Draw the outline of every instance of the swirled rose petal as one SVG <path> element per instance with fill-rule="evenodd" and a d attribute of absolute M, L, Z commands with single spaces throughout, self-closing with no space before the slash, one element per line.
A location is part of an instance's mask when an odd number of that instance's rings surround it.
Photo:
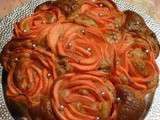
<path fill-rule="evenodd" d="M 153 53 L 150 47 L 146 41 L 145 43 L 142 39 L 141 41 L 142 38 L 137 38 L 133 37 L 131 34 L 124 37 L 125 41 L 121 41 L 122 43 L 117 44 L 116 48 L 118 64 L 117 62 L 116 74 L 119 76 L 115 79 L 118 79 L 119 82 L 123 84 L 128 84 L 137 89 L 143 90 L 147 90 L 153 88 L 154 88 L 157 83 L 157 79 L 159 71 L 158 72 L 158 68 L 155 62 L 155 58 Z"/>
<path fill-rule="evenodd" d="M 37 11 L 31 16 L 27 17 L 23 19 L 19 22 L 15 24 L 14 34 L 16 38 L 33 38 L 37 37 L 41 32 L 43 35 L 43 30 L 47 28 L 46 27 L 50 24 L 52 24 L 58 22 L 64 21 L 65 19 L 64 15 L 61 13 L 60 9 L 56 7 L 51 7 L 53 8 L 42 10 Z"/>
<path fill-rule="evenodd" d="M 83 4 L 78 12 L 78 16 L 77 14 L 71 18 L 69 19 L 74 19 L 74 21 L 80 24 L 83 24 L 88 26 L 92 26 L 99 27 L 104 33 L 109 30 L 113 30 L 117 29 L 117 30 L 123 25 L 125 21 L 125 17 L 124 13 L 117 10 L 115 5 L 112 1 L 108 1 L 100 0 L 94 2 L 92 1 L 84 0 L 84 4 Z"/>
<path fill-rule="evenodd" d="M 114 98 L 115 94 L 115 89 L 113 85 L 110 81 L 100 77 L 89 74 L 74 74 L 64 77 L 56 82 L 53 88 L 52 95 L 53 93 L 52 104 L 53 110 L 55 111 L 57 115 L 60 120 L 83 120 L 81 119 L 90 120 L 94 120 L 99 117 L 99 118 L 104 119 L 113 119 L 116 112 L 114 108 L 115 108 L 115 102 Z"/>
<path fill-rule="evenodd" d="M 16 101 L 21 102 L 23 102 L 32 106 L 36 105 L 40 103 L 41 97 L 46 96 L 48 96 L 50 92 L 50 89 L 54 80 L 57 78 L 56 71 L 56 67 L 54 55 L 48 52 L 41 48 L 35 48 L 34 50 L 26 49 L 21 49 L 19 54 L 16 54 L 16 50 L 12 52 L 12 56 L 13 54 L 15 58 L 19 58 L 18 59 L 17 61 L 8 61 L 8 64 L 10 64 L 10 62 L 13 62 L 11 67 L 9 71 L 8 80 L 8 85 L 7 96 L 10 97 Z"/>
<path fill-rule="evenodd" d="M 53 52 L 58 54 L 58 55 L 66 57 L 67 60 L 69 64 L 70 65 L 74 68 L 78 70 L 86 71 L 90 70 L 94 70 L 98 69 L 101 65 L 102 61 L 106 61 L 104 60 L 109 58 L 106 53 L 108 52 L 108 55 L 111 49 L 106 49 L 104 48 L 108 48 L 108 44 L 103 38 L 103 36 L 101 32 L 97 29 L 93 27 L 85 27 L 81 25 L 70 23 L 59 23 L 61 24 L 56 24 L 50 32 L 48 36 L 48 45 Z M 104 54 L 104 49 L 106 50 Z"/>

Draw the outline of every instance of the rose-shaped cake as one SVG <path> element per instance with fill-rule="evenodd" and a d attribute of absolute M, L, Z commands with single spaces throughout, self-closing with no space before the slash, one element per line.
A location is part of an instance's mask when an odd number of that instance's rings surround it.
<path fill-rule="evenodd" d="M 54 80 L 57 78 L 56 67 L 55 59 L 54 54 L 50 54 L 52 53 L 46 51 L 45 49 L 36 47 L 36 48 L 31 49 L 21 48 L 17 48 L 9 52 L 5 53 L 5 56 L 3 56 L 4 65 L 6 69 L 9 72 L 8 77 L 8 85 L 7 96 L 13 99 L 18 102 L 23 102 L 28 105 L 30 106 L 34 106 L 40 103 L 41 99 L 42 98 L 49 95 L 51 86 L 52 86 Z"/>
<path fill-rule="evenodd" d="M 93 27 L 86 27 L 81 25 L 70 23 L 58 23 L 60 24 L 56 24 L 50 31 L 48 35 L 48 45 L 51 50 L 56 54 L 65 58 L 70 66 L 77 70 L 84 71 L 95 70 L 99 69 L 104 66 L 106 69 L 110 67 L 112 63 L 112 52 L 109 53 L 109 51 L 112 51 L 112 47 L 103 39 L 103 34 L 97 29 Z M 102 65 L 103 62 L 106 65 Z M 96 46 L 94 45 L 97 44 Z"/>
<path fill-rule="evenodd" d="M 113 1 L 105 1 L 101 0 L 93 2 L 92 2 L 89 0 L 84 0 L 83 3 L 83 4 L 79 10 L 78 11 L 78 16 L 77 14 L 73 15 L 70 19 L 74 19 L 77 23 L 82 24 L 89 26 L 93 26 L 100 27 L 100 28 L 104 33 L 105 31 L 106 30 L 113 30 L 117 29 L 123 25 L 125 19 L 125 15 L 119 11 L 118 11 L 116 6 L 111 2 Z"/>
<path fill-rule="evenodd" d="M 117 82 L 125 84 L 128 84 L 137 89 L 146 90 L 148 90 L 152 88 L 157 84 L 158 76 L 159 70 L 158 72 L 158 67 L 155 62 L 155 57 L 153 52 L 151 48 L 147 42 L 142 38 L 138 37 L 140 36 L 135 36 L 131 34 L 126 34 L 123 36 L 123 40 L 117 44 L 116 44 L 115 48 L 116 54 L 116 61 L 115 80 L 117 80 Z"/>
<path fill-rule="evenodd" d="M 80 120 L 84 119 L 87 120 L 104 119 L 115 119 L 116 114 L 115 97 L 116 96 L 115 89 L 112 83 L 103 76 L 97 76 L 89 74 L 78 74 L 70 73 L 65 76 L 56 82 L 54 86 L 52 94 L 53 94 L 52 103 L 53 108 L 60 120 L 70 120 L 76 119 Z"/>
<path fill-rule="evenodd" d="M 63 21 L 65 20 L 65 16 L 61 13 L 60 9 L 54 6 L 50 6 L 46 8 L 45 7 L 38 10 L 33 13 L 33 15 L 22 19 L 21 21 L 15 24 L 14 34 L 16 38 L 20 39 L 23 38 L 21 39 L 28 38 L 36 38 L 38 34 L 43 34 L 43 32 L 47 29 L 49 24 L 53 24 L 57 22 L 58 20 L 58 22 Z"/>
<path fill-rule="evenodd" d="M 6 92 L 7 102 L 16 106 L 22 106 L 24 112 L 23 116 L 30 120 L 141 120 L 147 112 L 150 105 L 153 94 L 158 84 L 158 77 L 159 71 L 155 61 L 159 52 L 159 44 L 154 33 L 146 26 L 142 18 L 135 13 L 130 11 L 120 12 L 115 4 L 110 0 L 60 0 L 53 2 L 47 2 L 37 7 L 32 15 L 23 19 L 15 24 L 14 33 L 13 37 L 4 48 L 0 58 L 2 64 L 4 68 L 8 73 Z"/>

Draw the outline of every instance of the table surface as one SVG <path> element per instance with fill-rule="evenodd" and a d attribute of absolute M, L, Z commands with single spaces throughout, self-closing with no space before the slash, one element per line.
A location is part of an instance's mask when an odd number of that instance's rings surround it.
<path fill-rule="evenodd" d="M 160 22 L 160 0 L 124 0 L 131 3 L 132 4 L 137 4 L 143 7 L 145 7 L 146 10 L 148 14 L 152 16 L 156 21 Z M 5 16 L 11 11 L 18 6 L 22 5 L 27 2 L 32 1 L 30 0 L 0 0 L 0 17 L 3 18 Z"/>

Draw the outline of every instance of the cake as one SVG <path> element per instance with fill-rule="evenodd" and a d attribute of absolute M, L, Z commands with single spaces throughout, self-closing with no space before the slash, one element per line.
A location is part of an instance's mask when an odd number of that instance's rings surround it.
<path fill-rule="evenodd" d="M 155 61 L 159 54 L 159 43 L 154 33 L 146 25 L 142 17 L 133 11 L 120 11 L 112 0 L 59 0 L 57 1 L 51 1 L 41 4 L 34 10 L 33 14 L 22 19 L 14 25 L 13 36 L 11 40 L 5 46 L 1 54 L 0 60 L 4 68 L 7 73 L 6 100 L 8 104 L 18 107 L 23 116 L 30 120 L 143 120 L 147 112 L 158 84 L 158 80 L 159 72 L 158 67 Z"/>

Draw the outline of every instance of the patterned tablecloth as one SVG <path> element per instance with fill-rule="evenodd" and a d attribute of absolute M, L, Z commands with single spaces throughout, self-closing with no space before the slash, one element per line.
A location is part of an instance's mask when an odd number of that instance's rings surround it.
<path fill-rule="evenodd" d="M 135 5 L 136 6 L 140 7 L 138 8 L 143 8 L 149 16 L 153 17 L 152 18 L 145 16 L 146 19 L 149 19 L 149 21 L 145 21 L 149 23 L 148 24 L 156 34 L 160 41 L 160 25 L 160 24 L 151 24 L 154 23 L 154 19 L 155 20 L 160 23 L 160 0 L 113 0 L 116 1 L 121 1 L 117 3 L 122 3 L 125 1 Z M 32 1 L 30 0 L 0 0 L 0 20 L 16 7 L 19 6 L 21 6 L 27 2 Z M 160 120 L 160 85 L 157 90 L 155 98 L 150 112 L 146 118 L 145 120 Z M 2 40 L 0 43 L 0 47 L 3 43 L 3 39 L 4 41 L 6 36 L 7 39 L 10 36 L 11 32 L 11 27 L 10 29 L 11 24 L 7 21 L 9 18 L 6 19 L 0 22 L 0 31 L 1 33 L 1 29 L 2 30 L 4 34 L 4 36 L 0 36 L 0 40 Z M 9 15 L 12 20 L 11 21 L 12 23 L 14 19 L 17 20 L 16 16 L 19 15 L 19 16 L 24 14 L 25 10 L 26 9 L 15 9 L 16 13 L 12 12 L 13 13 Z M 1 110 L 3 106 L 0 103 L 0 120 L 5 120 L 1 118 L 5 118 L 6 117 L 1 115 L 3 115 L 1 111 Z M 32 11 L 31 10 L 30 6 L 35 6 L 33 5 L 26 5 L 26 6 L 22 8 L 30 8 L 28 11 Z M 41 1 L 46 1 L 44 0 L 33 0 L 37 2 L 34 3 L 38 3 Z M 157 61 L 158 65 L 160 65 L 160 56 L 159 59 Z M 1 28 L 4 28 L 4 26 L 6 31 L 3 31 Z M 0 101 L 2 98 L 2 96 L 0 96 Z M 4 22 L 5 20 L 9 23 Z M 2 88 L 1 87 L 0 85 L 0 91 Z M 21 10 L 21 12 L 17 11 L 20 10 Z M 145 15 L 143 13 L 142 14 L 144 15 L 143 18 Z M 125 5 L 124 9 L 126 7 Z M 6 120 L 8 120 L 8 119 L 4 119 Z M 157 27 L 158 25 L 159 27 Z M 153 18 L 153 21 L 152 19 Z"/>

